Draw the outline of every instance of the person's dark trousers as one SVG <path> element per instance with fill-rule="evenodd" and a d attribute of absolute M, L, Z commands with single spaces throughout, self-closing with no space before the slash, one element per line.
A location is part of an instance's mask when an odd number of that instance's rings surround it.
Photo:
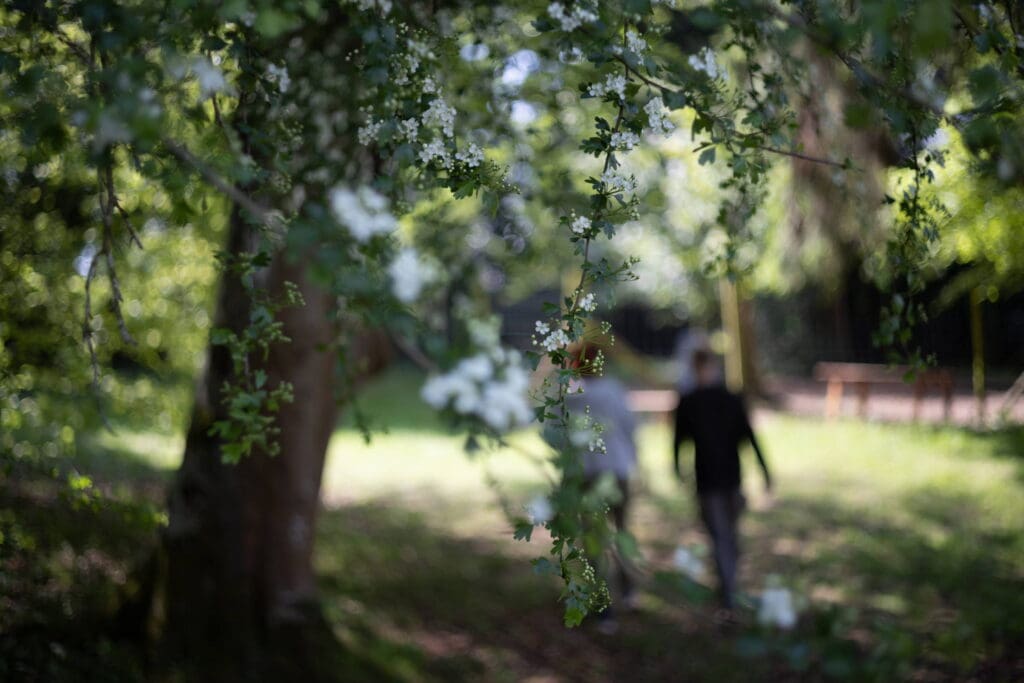
<path fill-rule="evenodd" d="M 739 555 L 739 547 L 737 529 L 738 519 L 745 506 L 745 500 L 739 488 L 699 493 L 699 500 L 701 516 L 713 543 L 715 563 L 719 578 L 721 598 L 723 606 L 731 609 L 734 605 L 734 597 L 736 589 L 736 577 Z"/>

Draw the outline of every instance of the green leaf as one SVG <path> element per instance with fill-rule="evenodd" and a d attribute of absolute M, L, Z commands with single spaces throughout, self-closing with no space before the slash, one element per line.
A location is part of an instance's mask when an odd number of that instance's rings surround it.
<path fill-rule="evenodd" d="M 623 7 L 624 11 L 628 13 L 642 15 L 650 13 L 651 9 L 651 4 L 650 0 L 624 0 Z"/>
<path fill-rule="evenodd" d="M 513 536 L 515 540 L 524 540 L 528 542 L 531 540 L 532 533 L 534 528 L 533 524 L 527 521 L 522 521 L 516 524 Z"/>
<path fill-rule="evenodd" d="M 716 156 L 716 148 L 712 146 L 703 150 L 698 159 L 699 165 L 705 165 L 714 163 Z"/>
<path fill-rule="evenodd" d="M 949 0 L 930 0 L 917 5 L 917 11 L 913 18 L 913 50 L 918 54 L 928 54 L 948 45 L 952 28 L 953 18 L 952 10 Z"/>

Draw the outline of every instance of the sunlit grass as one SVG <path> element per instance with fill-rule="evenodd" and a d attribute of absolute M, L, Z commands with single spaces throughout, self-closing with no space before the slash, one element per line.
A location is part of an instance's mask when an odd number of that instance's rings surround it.
<path fill-rule="evenodd" d="M 816 610 L 831 604 L 850 611 L 864 643 L 878 643 L 898 633 L 916 643 L 915 661 L 966 671 L 983 658 L 999 657 L 1004 641 L 1024 634 L 1024 430 L 980 434 L 957 428 L 824 420 L 759 411 L 755 423 L 777 485 L 773 497 L 764 496 L 754 458 L 744 454 L 745 484 L 752 509 L 743 520 L 744 558 L 740 577 L 745 591 L 756 592 L 771 572 L 809 599 Z M 536 669 L 529 632 L 535 628 L 558 653 L 589 647 L 592 680 L 613 680 L 617 665 L 606 643 L 583 641 L 558 625 L 557 581 L 531 574 L 526 558 L 546 553 L 545 535 L 538 531 L 530 544 L 512 541 L 511 526 L 499 503 L 504 500 L 515 513 L 530 497 L 546 492 L 551 474 L 546 447 L 534 428 L 510 436 L 511 447 L 466 454 L 464 436 L 448 430 L 418 397 L 419 373 L 397 367 L 362 391 L 360 407 L 376 428 L 368 444 L 348 413 L 331 440 L 323 483 L 324 505 L 316 560 L 326 610 L 341 639 L 353 649 L 396 664 L 403 680 L 498 680 L 507 665 L 520 672 Z M 681 485 L 671 474 L 670 423 L 665 415 L 648 417 L 637 432 L 641 462 L 630 523 L 643 555 L 643 610 L 626 630 L 623 658 L 658 663 L 660 675 L 688 666 L 694 680 L 733 680 L 744 667 L 701 621 L 700 609 L 659 584 L 677 543 L 706 544 L 695 510 L 692 481 Z M 82 449 L 81 469 L 114 479 L 156 469 L 164 477 L 180 460 L 182 441 L 148 433 L 122 432 L 98 436 L 92 448 Z M 678 633 L 686 633 L 687 647 L 675 645 Z"/>

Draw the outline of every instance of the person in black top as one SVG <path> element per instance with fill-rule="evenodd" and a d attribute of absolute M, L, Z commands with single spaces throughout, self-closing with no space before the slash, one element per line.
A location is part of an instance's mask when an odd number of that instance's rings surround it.
<path fill-rule="evenodd" d="M 771 489 L 771 478 L 764 458 L 750 424 L 743 399 L 716 382 L 716 361 L 708 350 L 697 350 L 693 356 L 694 371 L 697 379 L 697 389 L 680 398 L 675 415 L 675 430 L 673 446 L 673 459 L 675 471 L 680 480 L 684 480 L 679 461 L 680 445 L 687 440 L 694 441 L 696 485 L 702 519 L 712 540 L 723 606 L 732 609 L 736 585 L 736 572 L 739 552 L 736 526 L 745 504 L 741 489 L 741 472 L 738 448 L 743 441 L 750 440 L 764 474 L 766 491 Z"/>

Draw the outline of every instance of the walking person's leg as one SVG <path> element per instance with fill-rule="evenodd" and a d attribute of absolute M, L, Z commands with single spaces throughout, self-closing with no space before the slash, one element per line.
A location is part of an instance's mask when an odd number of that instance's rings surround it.
<path fill-rule="evenodd" d="M 701 515 L 713 543 L 713 553 L 720 584 L 719 589 L 723 606 L 730 609 L 733 607 L 733 599 L 735 591 L 735 580 L 738 557 L 738 545 L 736 535 L 734 495 L 732 491 L 716 491 L 700 495 Z"/>

